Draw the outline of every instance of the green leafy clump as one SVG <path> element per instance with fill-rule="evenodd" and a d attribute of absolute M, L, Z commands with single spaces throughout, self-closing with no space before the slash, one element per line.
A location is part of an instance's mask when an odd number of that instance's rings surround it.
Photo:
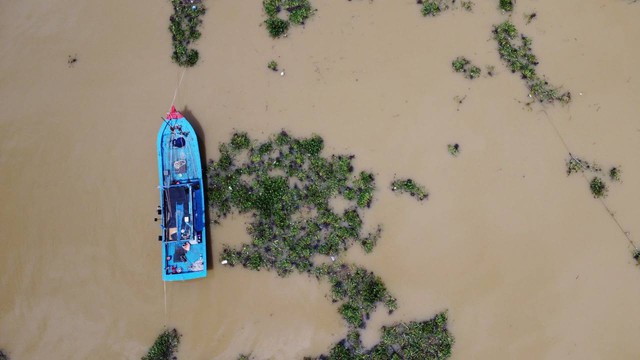
<path fill-rule="evenodd" d="M 517 29 L 510 21 L 506 21 L 495 27 L 493 31 L 494 38 L 498 43 L 500 57 L 507 65 L 513 73 L 519 72 L 522 78 L 526 83 L 530 91 L 530 96 L 543 103 L 552 103 L 557 100 L 564 104 L 571 102 L 571 96 L 570 92 L 561 93 L 559 88 L 551 86 L 545 79 L 537 75 L 535 68 L 538 64 L 537 57 L 533 54 L 531 49 L 532 41 L 531 39 L 521 34 L 519 35 Z"/>
<path fill-rule="evenodd" d="M 312 16 L 316 10 L 312 8 L 309 0 L 263 0 L 263 8 L 268 18 L 265 22 L 269 34 L 274 38 L 280 37 L 288 31 L 290 24 L 299 25 L 304 24 L 306 20 Z M 284 9 L 288 12 L 288 19 L 286 20 L 279 17 L 279 13 Z"/>
<path fill-rule="evenodd" d="M 447 145 L 448 151 L 450 155 L 455 157 L 459 154 L 460 150 L 460 148 L 459 144 L 455 143 L 457 144 L 449 144 Z"/>
<path fill-rule="evenodd" d="M 174 354 L 180 342 L 180 335 L 176 329 L 169 330 L 167 329 L 162 332 L 157 338 L 154 343 L 149 350 L 147 354 L 140 359 L 144 360 L 170 360 L 174 359 Z"/>
<path fill-rule="evenodd" d="M 428 193 L 424 186 L 420 185 L 411 179 L 397 179 L 392 182 L 391 186 L 391 190 L 395 192 L 404 193 L 409 193 L 412 197 L 416 197 L 417 200 L 422 201 L 428 198 Z"/>
<path fill-rule="evenodd" d="M 378 303 L 383 303 L 391 314 L 397 307 L 397 303 L 395 298 L 389 293 L 381 279 L 373 273 L 361 267 L 351 265 L 332 263 L 334 264 L 325 264 L 314 269 L 314 274 L 320 279 L 326 277 L 331 285 L 331 297 L 333 302 L 343 302 L 339 308 L 339 312 L 349 325 L 356 328 L 364 327 L 365 321 L 369 316 L 370 312 L 374 310 Z"/>
<path fill-rule="evenodd" d="M 434 16 L 438 15 L 441 11 L 445 10 L 449 8 L 440 1 L 432 0 L 427 0 L 423 2 L 421 10 L 422 15 L 426 17 L 427 16 Z"/>
<path fill-rule="evenodd" d="M 9 360 L 9 358 L 4 351 L 0 349 L 0 360 Z"/>
<path fill-rule="evenodd" d="M 207 11 L 200 0 L 189 1 L 177 0 L 170 0 L 173 6 L 174 14 L 170 16 L 170 24 L 169 29 L 172 35 L 173 49 L 172 60 L 180 66 L 186 67 L 190 67 L 195 65 L 199 59 L 199 54 L 197 50 L 188 48 L 192 43 L 200 38 L 201 34 L 198 29 L 202 23 L 201 17 Z"/>
<path fill-rule="evenodd" d="M 346 337 L 333 346 L 328 355 L 322 355 L 314 359 L 322 360 L 386 360 L 390 359 L 421 360 L 444 360 L 451 356 L 452 347 L 455 341 L 447 326 L 447 312 L 442 312 L 430 320 L 419 322 L 399 323 L 382 327 L 382 334 L 380 342 L 375 345 L 370 349 L 364 349 L 359 333 L 355 330 L 350 331 Z M 308 357 L 304 359 L 313 359 Z"/>
<path fill-rule="evenodd" d="M 238 360 L 249 360 L 250 358 L 250 353 L 249 355 L 241 354 L 240 354 L 237 359 Z"/>
<path fill-rule="evenodd" d="M 268 63 L 267 68 L 273 71 L 277 71 L 278 69 L 278 63 L 276 61 L 272 60 Z"/>
<path fill-rule="evenodd" d="M 598 173 L 602 171 L 601 167 L 594 162 L 589 162 L 580 158 L 576 157 L 569 153 L 569 158 L 566 162 L 567 174 L 568 175 L 575 173 L 587 171 Z"/>
<path fill-rule="evenodd" d="M 609 171 L 609 176 L 612 182 L 613 181 L 620 182 L 621 180 L 621 171 L 620 167 L 612 167 Z"/>
<path fill-rule="evenodd" d="M 475 3 L 471 1 L 462 1 L 461 4 L 462 8 L 467 11 L 470 12 L 472 12 L 475 5 Z"/>
<path fill-rule="evenodd" d="M 602 179 L 598 177 L 594 177 L 591 181 L 590 184 L 590 188 L 592 193 L 595 198 L 599 198 L 606 197 L 608 190 L 607 186 L 606 185 Z"/>
<path fill-rule="evenodd" d="M 637 248 L 632 252 L 632 256 L 637 263 L 640 264 L 640 249 L 637 249 Z"/>
<path fill-rule="evenodd" d="M 499 0 L 499 5 L 500 9 L 506 12 L 510 12 L 513 11 L 513 0 Z"/>
<path fill-rule="evenodd" d="M 472 64 L 469 60 L 464 57 L 458 57 L 452 61 L 452 66 L 455 72 L 464 73 L 466 78 L 471 79 L 478 78 L 481 74 L 481 69 L 478 67 Z"/>
<path fill-rule="evenodd" d="M 294 272 L 314 274 L 329 279 L 350 277 L 352 281 L 361 282 L 361 296 L 369 296 L 363 299 L 353 297 L 357 294 L 348 290 L 340 300 L 347 298 L 340 312 L 353 325 L 356 321 L 355 314 L 369 313 L 376 302 L 381 302 L 393 307 L 393 302 L 383 286 L 378 298 L 367 291 L 372 283 L 379 286 L 379 279 L 358 268 L 348 267 L 319 267 L 314 265 L 313 258 L 319 255 L 337 257 L 355 243 L 360 243 L 366 252 L 372 251 L 380 236 L 381 230 L 380 225 L 375 232 L 366 233 L 363 228 L 363 212 L 371 206 L 375 189 L 375 180 L 373 174 L 364 171 L 354 174 L 351 155 L 339 155 L 323 156 L 324 141 L 318 134 L 307 138 L 296 138 L 283 131 L 262 142 L 252 141 L 245 132 L 234 133 L 229 142 L 220 145 L 220 159 L 209 163 L 207 172 L 209 188 L 208 196 L 212 207 L 212 219 L 217 223 L 232 212 L 252 214 L 253 218 L 246 229 L 253 240 L 236 250 L 225 245 L 220 258 L 231 266 L 239 265 L 252 270 L 272 270 L 284 277 Z M 339 213 L 330 206 L 331 199 L 341 199 L 347 202 L 347 208 Z"/>

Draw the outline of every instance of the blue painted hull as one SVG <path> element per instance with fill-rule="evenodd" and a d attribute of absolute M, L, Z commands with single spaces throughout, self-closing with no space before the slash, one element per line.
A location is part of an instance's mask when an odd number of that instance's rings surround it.
<path fill-rule="evenodd" d="M 173 108 L 160 128 L 157 139 L 157 149 L 159 173 L 162 240 L 162 255 L 163 261 L 162 274 L 164 281 L 181 281 L 205 277 L 207 273 L 205 209 L 202 165 L 196 133 L 184 116 Z"/>

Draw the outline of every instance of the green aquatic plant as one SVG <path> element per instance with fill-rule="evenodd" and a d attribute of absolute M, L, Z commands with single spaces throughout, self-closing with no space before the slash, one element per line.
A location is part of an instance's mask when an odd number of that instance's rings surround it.
<path fill-rule="evenodd" d="M 452 347 L 455 341 L 448 328 L 447 324 L 448 320 L 446 311 L 438 314 L 434 318 L 424 321 L 416 321 L 405 323 L 399 323 L 382 327 L 381 340 L 370 349 L 365 349 L 361 341 L 359 332 L 355 330 L 350 331 L 347 336 L 331 348 L 328 355 L 322 355 L 316 358 L 308 357 L 304 359 L 329 360 L 403 360 L 441 360 L 448 359 L 451 355 Z"/>
<path fill-rule="evenodd" d="M 606 185 L 602 179 L 596 176 L 591 180 L 590 184 L 590 188 L 592 193 L 595 198 L 601 198 L 606 197 L 608 190 L 608 189 Z"/>
<path fill-rule="evenodd" d="M 9 360 L 9 356 L 3 351 L 5 350 L 0 349 L 0 360 Z"/>
<path fill-rule="evenodd" d="M 267 68 L 273 71 L 277 71 L 278 69 L 278 63 L 276 61 L 272 60 L 267 64 Z"/>
<path fill-rule="evenodd" d="M 464 73 L 466 78 L 470 79 L 474 79 L 480 76 L 481 72 L 480 68 L 472 64 L 467 58 L 460 56 L 452 61 L 452 67 L 455 72 Z"/>
<path fill-rule="evenodd" d="M 612 167 L 609 171 L 609 176 L 612 181 L 620 182 L 621 180 L 621 169 L 618 167 Z"/>
<path fill-rule="evenodd" d="M 421 12 L 423 16 L 435 16 L 437 15 L 443 10 L 440 5 L 441 5 L 440 1 L 430 0 L 426 0 L 422 5 L 422 7 Z"/>
<path fill-rule="evenodd" d="M 422 201 L 428 198 L 428 193 L 424 187 L 424 186 L 418 184 L 411 179 L 397 179 L 392 182 L 391 186 L 391 190 L 395 192 L 404 193 L 409 193 L 412 197 L 416 197 L 417 200 Z"/>
<path fill-rule="evenodd" d="M 537 13 L 535 12 L 531 12 L 533 13 L 524 14 L 524 19 L 525 17 L 526 23 L 527 25 L 531 23 L 537 16 Z"/>
<path fill-rule="evenodd" d="M 637 249 L 637 248 L 633 250 L 632 255 L 632 256 L 640 266 L 640 249 Z"/>
<path fill-rule="evenodd" d="M 238 360 L 250 360 L 250 358 L 251 354 L 247 355 L 243 354 L 240 354 L 237 359 Z"/>
<path fill-rule="evenodd" d="M 462 1 L 461 4 L 462 8 L 467 11 L 469 12 L 473 12 L 473 9 L 475 5 L 475 3 L 471 1 Z"/>
<path fill-rule="evenodd" d="M 530 96 L 543 103 L 551 103 L 558 101 L 565 104 L 571 102 L 571 96 L 570 92 L 561 92 L 559 88 L 552 86 L 542 77 L 537 74 L 535 68 L 538 64 L 537 58 L 532 52 L 532 40 L 524 35 L 518 33 L 517 28 L 508 20 L 496 26 L 493 31 L 494 39 L 497 41 L 499 54 L 501 58 L 513 73 L 519 72 L 522 78 L 526 83 L 530 91 Z"/>
<path fill-rule="evenodd" d="M 314 266 L 314 257 L 324 255 L 334 259 L 354 244 L 359 243 L 367 253 L 372 251 L 380 236 L 381 227 L 370 233 L 363 230 L 363 212 L 372 205 L 375 188 L 374 175 L 366 171 L 354 172 L 353 155 L 337 155 L 323 156 L 324 141 L 318 134 L 307 138 L 296 138 L 283 131 L 262 142 L 254 141 L 244 132 L 233 133 L 230 142 L 219 145 L 220 159 L 208 164 L 207 172 L 209 188 L 208 196 L 212 209 L 212 220 L 217 223 L 233 211 L 252 215 L 252 219 L 247 228 L 252 241 L 235 249 L 224 245 L 221 255 L 222 262 L 231 266 L 241 266 L 254 271 L 266 270 L 275 271 L 280 276 L 285 277 L 293 272 L 313 274 L 320 278 L 332 280 L 345 278 L 360 283 L 359 288 L 353 284 L 347 289 L 358 288 L 358 292 L 348 291 L 334 300 L 347 304 L 339 310 L 350 325 L 355 326 L 354 305 L 362 318 L 380 302 L 392 308 L 394 303 L 384 286 L 371 293 L 370 284 L 381 285 L 380 279 L 360 268 L 349 266 Z M 338 213 L 329 203 L 334 199 L 341 199 L 347 202 L 347 207 Z"/>
<path fill-rule="evenodd" d="M 499 0 L 499 8 L 504 11 L 506 12 L 510 12 L 513 11 L 513 0 Z"/>
<path fill-rule="evenodd" d="M 205 14 L 206 10 L 201 1 L 201 0 L 188 1 L 176 0 L 171 0 L 174 12 L 170 17 L 170 21 L 169 30 L 172 36 L 173 49 L 172 60 L 180 66 L 187 67 L 195 66 L 199 59 L 199 54 L 197 50 L 189 48 L 192 43 L 201 37 L 201 33 L 198 29 L 202 23 L 201 17 Z"/>
<path fill-rule="evenodd" d="M 263 0 L 263 9 L 267 17 L 265 24 L 269 33 L 274 39 L 282 36 L 288 31 L 290 24 L 299 25 L 304 24 L 306 20 L 312 16 L 317 11 L 311 7 L 309 0 Z M 279 13 L 284 9 L 288 14 L 288 19 L 286 20 L 279 17 Z"/>
<path fill-rule="evenodd" d="M 458 153 L 459 155 L 460 148 L 459 144 L 455 143 L 456 144 L 448 144 L 447 147 L 448 151 L 451 156 L 457 157 Z"/>
<path fill-rule="evenodd" d="M 154 343 L 148 351 L 147 355 L 144 356 L 140 359 L 145 360 L 171 360 L 175 359 L 174 355 L 180 342 L 180 335 L 175 328 L 170 330 L 166 329 L 158 336 Z"/>

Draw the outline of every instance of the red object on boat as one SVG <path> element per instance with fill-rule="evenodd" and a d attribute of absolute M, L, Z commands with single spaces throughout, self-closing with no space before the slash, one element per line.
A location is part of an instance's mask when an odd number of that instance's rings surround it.
<path fill-rule="evenodd" d="M 176 107 L 172 105 L 171 109 L 169 113 L 167 113 L 167 119 L 176 119 L 176 120 L 184 117 L 184 116 L 174 108 Z"/>

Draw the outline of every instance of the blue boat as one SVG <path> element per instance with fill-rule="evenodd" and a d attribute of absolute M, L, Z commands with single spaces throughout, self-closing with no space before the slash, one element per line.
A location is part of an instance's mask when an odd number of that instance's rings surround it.
<path fill-rule="evenodd" d="M 205 215 L 205 208 L 202 165 L 196 133 L 185 117 L 172 106 L 171 110 L 168 114 L 159 131 L 157 139 L 157 149 L 159 172 L 160 209 L 162 234 L 160 238 L 162 242 L 163 268 L 163 281 L 170 281 L 188 280 L 205 277 L 207 272 Z"/>

